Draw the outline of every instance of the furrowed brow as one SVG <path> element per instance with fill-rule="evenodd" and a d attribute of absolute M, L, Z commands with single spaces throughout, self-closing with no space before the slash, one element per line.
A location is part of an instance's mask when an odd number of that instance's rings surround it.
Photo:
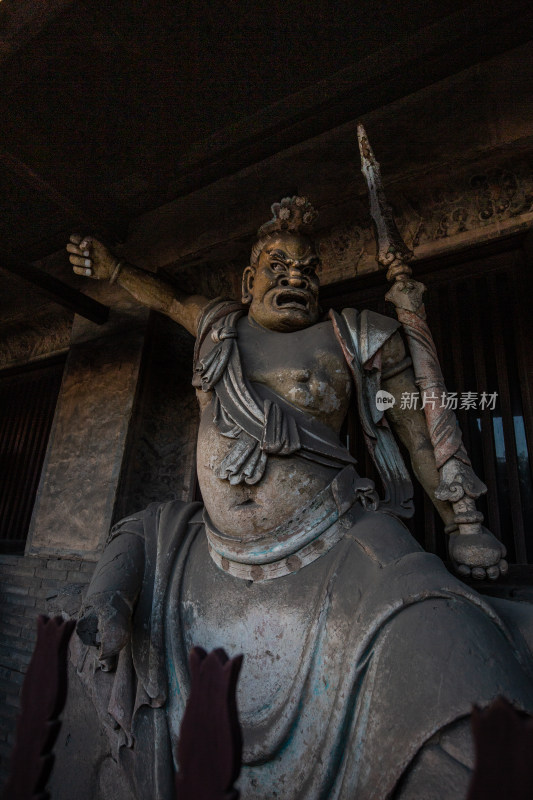
<path fill-rule="evenodd" d="M 277 250 L 272 250 L 269 254 L 271 258 L 276 258 L 281 261 L 287 264 L 293 262 L 284 251 L 275 249 Z"/>
<path fill-rule="evenodd" d="M 299 268 L 305 268 L 310 267 L 314 268 L 318 267 L 320 263 L 320 259 L 316 256 L 311 256 L 307 258 L 300 260 L 292 260 L 290 264 Z"/>
<path fill-rule="evenodd" d="M 276 249 L 269 252 L 270 258 L 274 258 L 282 262 L 287 266 L 306 267 L 310 266 L 315 267 L 320 264 L 320 260 L 318 256 L 313 254 L 303 259 L 294 259 L 282 250 Z"/>

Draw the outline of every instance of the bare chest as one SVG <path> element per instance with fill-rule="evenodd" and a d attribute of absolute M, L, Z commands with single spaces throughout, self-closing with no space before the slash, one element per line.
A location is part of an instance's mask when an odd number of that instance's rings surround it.
<path fill-rule="evenodd" d="M 348 410 L 351 392 L 351 377 L 339 345 L 336 339 L 330 322 L 323 322 L 306 329 L 292 333 L 278 333 L 253 326 L 244 318 L 239 324 L 239 346 L 243 368 L 249 381 L 267 386 L 293 405 L 337 431 L 339 430 Z"/>
<path fill-rule="evenodd" d="M 197 444 L 197 474 L 205 505 L 212 522 L 219 530 L 244 537 L 269 531 L 309 501 L 330 482 L 336 470 L 301 459 L 270 455 L 265 473 L 259 482 L 254 484 L 233 484 L 218 477 L 218 469 L 236 441 L 221 434 L 214 420 L 213 393 L 199 390 L 198 394 L 202 411 Z M 286 401 L 338 433 L 347 413 L 351 392 L 350 374 L 330 323 L 322 323 L 295 333 L 278 333 L 251 326 L 246 319 L 241 319 L 238 328 L 238 342 L 241 365 L 247 380 L 257 386 L 262 384 L 283 397 Z"/>

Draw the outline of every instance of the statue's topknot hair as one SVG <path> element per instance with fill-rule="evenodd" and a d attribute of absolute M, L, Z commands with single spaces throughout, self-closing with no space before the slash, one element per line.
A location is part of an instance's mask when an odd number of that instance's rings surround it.
<path fill-rule="evenodd" d="M 261 253 L 270 238 L 280 231 L 286 231 L 308 235 L 312 233 L 312 224 L 318 214 L 306 197 L 293 196 L 284 198 L 278 203 L 274 203 L 271 207 L 273 218 L 260 227 L 257 234 L 258 238 L 252 248 L 250 263 L 253 267 L 257 264 Z"/>
<path fill-rule="evenodd" d="M 305 233 L 310 233 L 312 224 L 318 215 L 317 211 L 315 210 L 306 197 L 295 196 L 283 198 L 279 203 L 274 203 L 271 207 L 273 218 L 260 227 L 257 234 L 259 238 L 273 234 L 279 231 L 289 231 Z"/>

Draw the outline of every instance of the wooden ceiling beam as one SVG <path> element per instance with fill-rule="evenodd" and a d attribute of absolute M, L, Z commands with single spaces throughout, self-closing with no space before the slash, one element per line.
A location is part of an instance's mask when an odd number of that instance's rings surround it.
<path fill-rule="evenodd" d="M 0 268 L 8 272 L 17 278 L 36 286 L 48 293 L 54 301 L 73 312 L 99 325 L 103 324 L 107 321 L 109 314 L 109 308 L 66 284 L 62 281 L 42 270 L 13 256 L 5 254 L 0 254 Z"/>
<path fill-rule="evenodd" d="M 2 64 L 28 44 L 33 39 L 42 33 L 57 17 L 71 6 L 74 0 L 49 0 L 45 3 L 37 3 L 33 0 L 17 0 L 17 3 L 6 3 L 0 7 L 0 29 L 2 33 L 2 47 L 0 51 L 0 64 Z"/>
<path fill-rule="evenodd" d="M 505 4 L 495 4 L 490 0 L 481 0 L 374 53 L 353 66 L 345 69 L 252 115 L 241 122 L 228 126 L 193 146 L 171 166 L 145 162 L 146 168 L 157 174 L 162 188 L 166 186 L 166 201 L 178 199 L 300 143 L 356 119 L 428 86 L 528 42 L 533 36 L 533 6 L 524 0 L 510 0 Z"/>
<path fill-rule="evenodd" d="M 44 178 L 30 165 L 22 161 L 4 149 L 0 147 L 0 166 L 15 175 L 40 195 L 53 203 L 77 224 L 84 227 L 84 233 L 99 234 L 115 242 L 124 240 L 127 230 L 126 225 L 111 225 L 102 214 L 94 213 L 87 209 L 82 207 Z"/>

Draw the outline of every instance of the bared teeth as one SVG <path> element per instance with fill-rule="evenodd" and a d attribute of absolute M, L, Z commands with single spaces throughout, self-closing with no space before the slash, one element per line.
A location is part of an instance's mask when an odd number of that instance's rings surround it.
<path fill-rule="evenodd" d="M 299 308 L 307 308 L 308 303 L 308 299 L 301 293 L 286 292 L 276 298 L 276 304 L 280 307 L 295 306 Z"/>

